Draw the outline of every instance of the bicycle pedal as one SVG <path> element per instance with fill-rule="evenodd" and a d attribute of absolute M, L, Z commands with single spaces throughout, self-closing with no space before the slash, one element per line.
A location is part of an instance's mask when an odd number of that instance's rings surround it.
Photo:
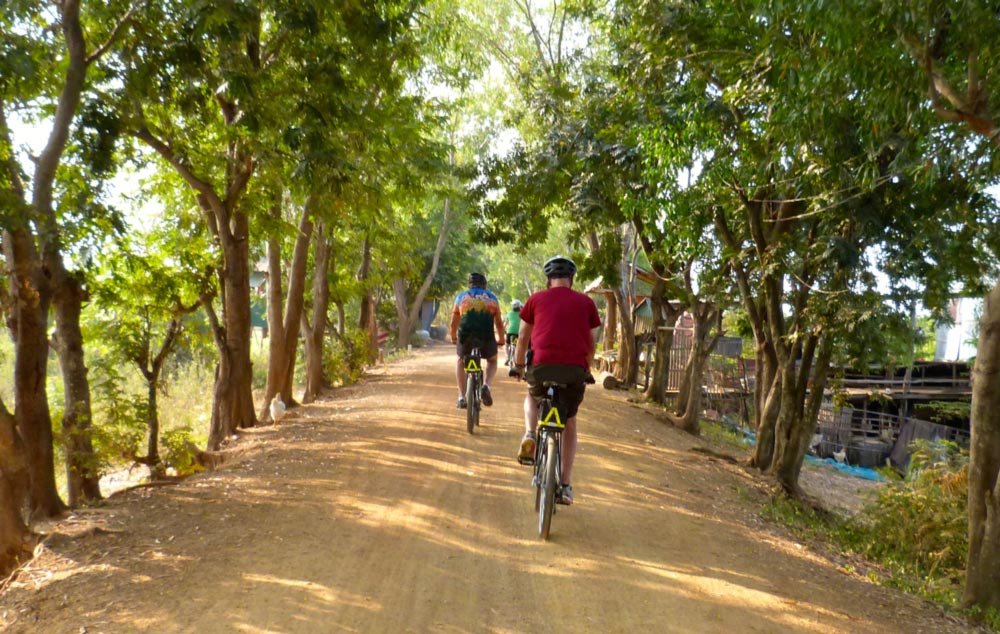
<path fill-rule="evenodd" d="M 527 466 L 533 466 L 534 464 L 534 459 L 532 458 L 523 458 L 519 456 L 518 456 L 517 460 L 519 464 Z"/>

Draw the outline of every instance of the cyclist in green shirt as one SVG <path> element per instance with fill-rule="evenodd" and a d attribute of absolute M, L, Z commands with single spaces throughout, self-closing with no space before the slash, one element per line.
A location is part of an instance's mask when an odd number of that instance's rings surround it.
<path fill-rule="evenodd" d="M 511 309 L 504 320 L 506 347 L 506 364 L 510 366 L 510 360 L 513 353 L 513 346 L 515 345 L 521 322 L 520 313 L 523 304 L 519 300 L 515 299 L 511 302 Z"/>

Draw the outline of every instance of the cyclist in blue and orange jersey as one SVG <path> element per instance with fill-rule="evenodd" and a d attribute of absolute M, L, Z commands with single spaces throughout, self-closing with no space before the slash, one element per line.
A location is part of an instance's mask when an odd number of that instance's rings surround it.
<path fill-rule="evenodd" d="M 511 302 L 511 309 L 508 313 L 504 321 L 505 331 L 505 342 L 507 346 L 511 346 L 512 342 L 516 341 L 519 332 L 521 320 L 520 317 L 520 311 L 523 305 L 519 300 L 515 299 Z M 512 364 L 513 348 L 511 347 L 508 356 L 505 360 L 508 364 Z"/>
<path fill-rule="evenodd" d="M 473 348 L 479 348 L 481 357 L 486 360 L 484 383 L 481 394 L 483 406 L 492 406 L 493 400 L 489 385 L 496 373 L 498 346 L 503 344 L 504 332 L 499 301 L 493 293 L 486 289 L 487 283 L 486 277 L 482 273 L 474 272 L 469 274 L 469 289 L 459 294 L 454 303 L 449 331 L 451 342 L 457 345 L 456 377 L 459 391 L 458 407 L 463 409 L 467 406 L 464 394 L 466 379 L 463 357 L 471 353 Z"/>
<path fill-rule="evenodd" d="M 577 268 L 572 259 L 557 255 L 544 263 L 543 272 L 547 280 L 547 288 L 532 295 L 520 311 L 521 325 L 515 356 L 515 367 L 528 383 L 529 392 L 524 401 L 525 431 L 517 459 L 523 464 L 531 464 L 535 452 L 536 432 L 539 414 L 538 402 L 546 393 L 545 380 L 566 385 L 560 392 L 561 403 L 565 408 L 565 429 L 562 435 L 562 490 L 558 492 L 558 503 L 573 504 L 572 474 L 577 445 L 577 411 L 583 400 L 586 383 L 593 383 L 589 368 L 593 365 L 597 333 L 602 321 L 591 297 L 571 289 Z M 525 371 L 527 352 L 530 345 L 532 353 L 531 366 Z"/>

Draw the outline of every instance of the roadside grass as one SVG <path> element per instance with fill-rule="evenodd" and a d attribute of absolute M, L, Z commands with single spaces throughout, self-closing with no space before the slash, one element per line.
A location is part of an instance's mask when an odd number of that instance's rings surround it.
<path fill-rule="evenodd" d="M 701 419 L 700 423 L 701 435 L 708 442 L 717 447 L 737 452 L 746 452 L 750 446 L 741 428 L 720 421 Z"/>

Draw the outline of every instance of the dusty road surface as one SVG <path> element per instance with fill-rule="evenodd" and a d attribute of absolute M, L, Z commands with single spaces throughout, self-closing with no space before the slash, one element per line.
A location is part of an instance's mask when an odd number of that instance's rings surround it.
<path fill-rule="evenodd" d="M 494 390 L 496 405 L 485 410 L 479 434 L 466 433 L 463 411 L 456 409 L 451 347 L 433 346 L 375 371 L 363 384 L 331 393 L 324 401 L 299 409 L 284 423 L 243 434 L 227 464 L 173 486 L 133 489 L 55 526 L 42 554 L 0 597 L 0 624 L 12 633 L 274 633 L 407 632 L 521 634 L 548 632 L 641 633 L 902 633 L 970 631 L 919 600 L 866 582 L 759 522 L 756 512 L 760 502 L 743 468 L 690 451 L 702 441 L 675 431 L 619 394 L 591 388 L 581 411 L 581 445 L 575 477 L 576 504 L 555 515 L 550 542 L 538 540 L 528 470 L 513 459 L 521 432 L 522 385 L 498 376 Z"/>

